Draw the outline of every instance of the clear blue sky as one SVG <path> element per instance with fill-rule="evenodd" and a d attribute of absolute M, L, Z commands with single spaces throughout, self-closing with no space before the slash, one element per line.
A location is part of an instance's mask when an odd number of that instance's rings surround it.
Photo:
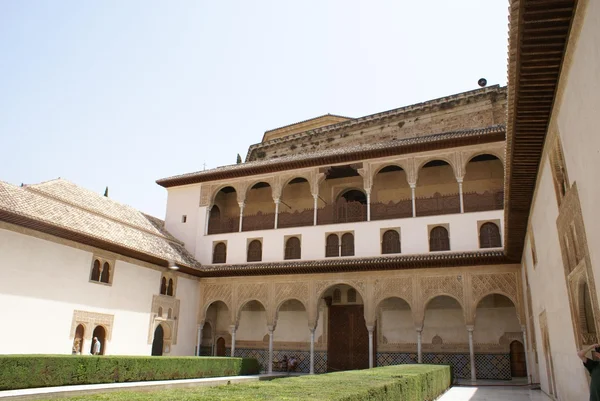
<path fill-rule="evenodd" d="M 188 172 L 234 163 L 238 152 L 245 157 L 249 145 L 261 141 L 263 131 L 327 113 L 357 117 L 475 88 L 479 77 L 486 77 L 489 84 L 506 84 L 508 4 L 505 0 L 373 1 L 222 1 L 0 0 L 0 180 L 15 184 L 34 183 L 61 177 L 100 193 L 109 185 L 110 197 L 163 219 L 166 203 L 166 190 L 154 183 L 156 179 Z"/>

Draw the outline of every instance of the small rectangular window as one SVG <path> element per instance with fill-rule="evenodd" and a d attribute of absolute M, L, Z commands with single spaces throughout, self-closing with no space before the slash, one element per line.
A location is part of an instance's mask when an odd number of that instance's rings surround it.
<path fill-rule="evenodd" d="M 187 221 L 187 215 L 182 215 L 182 223 L 186 223 Z"/>

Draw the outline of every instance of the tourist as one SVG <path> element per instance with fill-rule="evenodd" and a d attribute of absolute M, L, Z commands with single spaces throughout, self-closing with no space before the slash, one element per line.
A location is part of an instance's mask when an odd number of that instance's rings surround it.
<path fill-rule="evenodd" d="M 600 401 L 600 362 L 597 360 L 593 360 L 586 357 L 587 352 L 593 350 L 591 354 L 592 358 L 596 359 L 600 358 L 600 344 L 595 344 L 581 350 L 577 353 L 579 357 L 583 362 L 585 367 L 589 372 L 591 377 L 590 388 L 590 401 Z"/>
<path fill-rule="evenodd" d="M 288 373 L 295 370 L 298 364 L 298 360 L 297 359 L 295 356 L 291 356 L 288 363 Z"/>
<path fill-rule="evenodd" d="M 101 347 L 101 343 L 99 342 L 97 337 L 94 337 L 93 340 L 93 344 L 92 351 L 93 355 L 100 355 Z"/>

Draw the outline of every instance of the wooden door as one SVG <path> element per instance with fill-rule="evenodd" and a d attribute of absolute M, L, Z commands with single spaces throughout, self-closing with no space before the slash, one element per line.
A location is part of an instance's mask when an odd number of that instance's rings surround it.
<path fill-rule="evenodd" d="M 217 347 L 216 356 L 225 356 L 226 354 L 225 339 L 222 337 L 220 337 L 217 341 Z"/>
<path fill-rule="evenodd" d="M 511 377 L 527 377 L 526 366 L 525 351 L 522 343 L 518 341 L 513 341 L 510 345 L 510 351 L 511 373 Z"/>
<path fill-rule="evenodd" d="M 328 352 L 327 356 L 328 364 L 328 371 L 334 371 L 358 369 L 364 369 L 369 367 L 369 350 L 368 333 L 365 322 L 363 305 L 337 305 L 329 307 L 328 344 Z"/>

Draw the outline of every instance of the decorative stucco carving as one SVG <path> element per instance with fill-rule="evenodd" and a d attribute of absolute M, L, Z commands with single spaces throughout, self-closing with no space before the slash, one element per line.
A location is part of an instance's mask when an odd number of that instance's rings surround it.
<path fill-rule="evenodd" d="M 498 293 L 507 296 L 514 304 L 518 311 L 519 308 L 518 295 L 518 281 L 515 273 L 492 273 L 488 274 L 475 274 L 471 276 L 471 287 L 473 302 L 473 309 L 477 308 L 477 303 L 484 297 L 489 294 Z"/>
<path fill-rule="evenodd" d="M 413 308 L 413 277 L 407 276 L 408 277 L 385 279 L 374 279 L 374 305 L 377 306 L 382 301 L 387 298 L 396 297 L 403 299 Z"/>
<path fill-rule="evenodd" d="M 72 323 L 70 334 L 70 338 L 74 338 L 76 329 L 79 324 L 83 325 L 84 329 L 84 339 L 91 340 L 95 327 L 100 326 L 104 327 L 106 334 L 106 339 L 110 342 L 112 335 L 112 330 L 114 319 L 114 315 L 87 311 L 74 310 L 73 314 Z"/>
<path fill-rule="evenodd" d="M 464 308 L 463 277 L 460 275 L 454 275 L 450 276 L 432 276 L 419 278 L 419 288 L 423 305 L 424 306 L 431 299 L 436 296 L 443 295 L 448 295 L 454 297 Z"/>

